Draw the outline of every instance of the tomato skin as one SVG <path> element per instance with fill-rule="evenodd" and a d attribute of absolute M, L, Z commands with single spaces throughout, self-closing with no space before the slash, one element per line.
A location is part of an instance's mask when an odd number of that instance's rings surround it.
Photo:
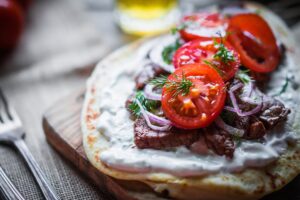
<path fill-rule="evenodd" d="M 204 63 L 208 61 L 214 64 L 219 68 L 222 73 L 222 77 L 224 81 L 228 81 L 234 76 L 240 65 L 240 60 L 239 55 L 231 45 L 227 41 L 223 41 L 224 46 L 233 53 L 234 60 L 227 63 L 223 63 L 223 62 L 214 58 L 214 56 L 219 49 L 215 46 L 215 41 L 219 43 L 222 42 L 220 38 L 213 39 L 209 38 L 210 39 L 199 39 L 191 41 L 185 44 L 176 51 L 173 58 L 173 64 L 176 69 L 183 66 L 186 64 L 200 63 Z"/>
<path fill-rule="evenodd" d="M 248 68 L 254 71 L 262 73 L 267 73 L 273 71 L 277 66 L 280 60 L 280 51 L 277 45 L 275 37 L 271 29 L 267 23 L 263 18 L 258 15 L 250 13 L 245 14 L 239 14 L 234 16 L 230 19 L 229 26 L 227 31 L 229 32 L 228 38 L 230 42 L 238 52 L 240 55 L 242 64 Z"/>
<path fill-rule="evenodd" d="M 15 0 L 23 9 L 24 11 L 28 11 L 28 10 L 32 3 L 32 0 Z"/>
<path fill-rule="evenodd" d="M 172 93 L 165 87 L 163 88 L 162 97 L 162 108 L 167 118 L 171 121 L 173 125 L 179 128 L 188 129 L 192 129 L 203 128 L 209 126 L 221 112 L 224 106 L 226 95 L 225 85 L 222 79 L 218 73 L 214 69 L 207 65 L 201 64 L 192 64 L 181 67 L 175 70 L 175 72 L 168 77 L 168 80 L 173 80 L 179 77 L 183 74 L 185 75 L 187 79 L 191 80 L 194 84 L 189 93 L 185 96 L 179 95 L 174 97 Z M 187 112 L 176 109 L 179 102 L 183 102 L 186 100 L 192 100 L 195 106 L 197 112 Z M 200 93 L 196 97 L 192 91 L 192 90 L 196 88 Z M 206 97 L 210 100 L 209 101 L 205 101 L 202 99 Z M 208 94 L 207 96 L 204 94 Z"/>
<path fill-rule="evenodd" d="M 24 24 L 24 19 L 23 12 L 19 5 L 15 2 L 10 0 L 0 0 L 0 25 L 1 29 L 0 34 L 0 48 L 5 49 L 10 49 L 17 45 L 19 39 L 23 30 Z"/>
<path fill-rule="evenodd" d="M 227 20 L 223 18 L 220 14 L 216 13 L 200 13 L 196 14 L 190 15 L 183 17 L 182 23 L 186 23 L 187 24 L 192 21 L 194 27 L 191 28 L 194 29 L 205 29 L 201 31 L 202 33 L 197 34 L 194 32 L 188 29 L 192 27 L 190 25 L 179 31 L 179 32 L 181 36 L 185 41 L 189 41 L 197 39 L 204 39 L 215 38 L 219 37 L 219 35 L 215 33 L 220 32 L 224 37 L 226 26 L 227 28 Z"/>

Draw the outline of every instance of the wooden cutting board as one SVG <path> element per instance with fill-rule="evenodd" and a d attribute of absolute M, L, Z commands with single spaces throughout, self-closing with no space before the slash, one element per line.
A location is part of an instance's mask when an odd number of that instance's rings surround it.
<path fill-rule="evenodd" d="M 165 199 L 154 194 L 149 187 L 139 182 L 131 181 L 122 181 L 114 179 L 105 175 L 100 172 L 89 163 L 83 149 L 80 122 L 80 116 L 83 100 L 83 96 L 84 90 L 81 90 L 59 101 L 46 111 L 43 120 L 43 127 L 48 142 L 61 154 L 72 163 L 95 184 L 101 189 L 114 197 L 113 198 L 124 200 L 128 200 Z M 300 200 L 300 175 L 297 178 L 281 190 L 265 197 L 261 200 L 280 200 L 287 199 Z M 107 197 L 108 199 L 113 197 Z"/>

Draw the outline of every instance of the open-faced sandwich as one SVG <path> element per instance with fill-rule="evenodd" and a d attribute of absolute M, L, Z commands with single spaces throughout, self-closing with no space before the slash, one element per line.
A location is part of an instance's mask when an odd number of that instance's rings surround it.
<path fill-rule="evenodd" d="M 139 182 L 149 186 L 157 198 L 194 199 L 210 200 L 215 199 L 257 199 L 284 186 L 300 172 L 300 152 L 298 139 L 300 132 L 299 110 L 300 100 L 298 85 L 299 69 L 294 62 L 295 53 L 293 39 L 282 21 L 270 12 L 261 8 L 258 13 L 258 5 L 246 4 L 240 9 L 221 9 L 196 13 L 184 16 L 176 28 L 168 35 L 137 42 L 118 51 L 100 63 L 89 80 L 82 117 L 82 125 L 85 151 L 91 163 L 103 173 L 117 179 Z"/>

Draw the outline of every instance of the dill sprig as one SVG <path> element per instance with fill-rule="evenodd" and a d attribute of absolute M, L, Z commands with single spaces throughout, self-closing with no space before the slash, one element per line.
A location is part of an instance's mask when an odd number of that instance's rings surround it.
<path fill-rule="evenodd" d="M 161 75 L 157 77 L 149 81 L 151 82 L 148 82 L 156 88 L 161 88 L 166 84 L 167 80 L 168 77 L 165 75 Z"/>
<path fill-rule="evenodd" d="M 223 37 L 222 37 L 220 32 L 216 33 L 220 36 L 220 42 L 219 44 L 215 38 L 214 41 L 214 45 L 219 48 L 218 49 L 215 55 L 214 54 L 214 59 L 218 59 L 219 60 L 225 64 L 229 64 L 227 63 L 230 62 L 235 61 L 235 59 L 232 51 L 228 50 L 225 46 L 223 42 Z"/>
<path fill-rule="evenodd" d="M 180 93 L 182 96 L 186 96 L 189 93 L 190 89 L 193 85 L 192 81 L 188 80 L 184 74 L 183 72 L 181 78 L 174 74 L 175 80 L 168 80 L 165 85 L 165 87 L 167 90 L 169 92 L 173 94 L 173 96 L 178 96 Z"/>
<path fill-rule="evenodd" d="M 155 110 L 156 109 L 157 109 L 160 104 L 158 101 L 155 101 L 146 99 L 142 91 L 137 91 L 135 95 L 135 97 L 131 104 L 129 104 L 128 108 L 130 109 L 135 116 L 139 116 L 141 113 L 140 108 L 137 103 L 137 101 L 139 101 L 141 105 L 142 105 L 144 109 L 150 112 Z"/>
<path fill-rule="evenodd" d="M 150 82 L 154 87 L 159 88 L 165 87 L 168 92 L 172 93 L 173 96 L 177 96 L 180 94 L 184 96 L 188 94 L 190 90 L 190 89 L 193 85 L 192 81 L 188 80 L 184 74 L 184 72 L 183 72 L 181 77 L 175 74 L 174 76 L 175 80 L 170 80 L 165 76 L 160 76 L 156 78 L 151 80 Z"/>
<path fill-rule="evenodd" d="M 172 59 L 175 52 L 181 45 L 180 41 L 178 40 L 180 39 L 177 39 L 174 44 L 171 44 L 165 47 L 162 52 L 162 57 L 164 62 L 168 64 L 171 64 L 172 63 Z"/>

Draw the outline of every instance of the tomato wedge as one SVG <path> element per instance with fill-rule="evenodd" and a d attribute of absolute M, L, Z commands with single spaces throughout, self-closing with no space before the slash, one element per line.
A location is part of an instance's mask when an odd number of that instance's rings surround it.
<path fill-rule="evenodd" d="M 186 41 L 195 40 L 193 39 L 213 38 L 220 37 L 219 33 L 223 38 L 226 34 L 227 22 L 227 20 L 217 13 L 200 13 L 196 14 L 190 15 L 183 17 L 182 24 L 183 28 L 180 32 L 181 37 Z"/>
<path fill-rule="evenodd" d="M 277 66 L 280 60 L 280 52 L 278 46 L 277 46 L 275 37 L 271 29 L 267 23 L 263 18 L 256 14 L 249 13 L 247 14 L 241 14 L 234 16 L 230 19 L 228 30 L 229 33 L 228 38 L 231 43 L 240 55 L 242 64 L 248 68 L 254 71 L 263 73 L 267 73 L 273 71 Z"/>
<path fill-rule="evenodd" d="M 206 63 L 208 62 L 215 66 L 219 71 L 218 71 L 222 77 L 225 82 L 230 79 L 234 76 L 240 65 L 240 60 L 238 54 L 229 43 L 225 41 L 221 41 L 221 38 L 216 39 L 199 39 L 191 41 L 187 43 L 178 49 L 175 53 L 173 59 L 173 65 L 177 68 L 181 67 L 187 64 L 198 63 Z M 223 57 L 219 57 L 216 55 L 221 52 Z"/>
<path fill-rule="evenodd" d="M 215 118 L 219 115 L 223 108 L 226 95 L 225 85 L 221 77 L 213 68 L 208 65 L 202 64 L 190 64 L 177 69 L 176 69 L 174 73 L 169 76 L 166 84 L 164 85 L 162 93 L 162 108 L 167 118 L 177 127 L 187 129 L 194 129 L 206 127 L 213 122 Z"/>

